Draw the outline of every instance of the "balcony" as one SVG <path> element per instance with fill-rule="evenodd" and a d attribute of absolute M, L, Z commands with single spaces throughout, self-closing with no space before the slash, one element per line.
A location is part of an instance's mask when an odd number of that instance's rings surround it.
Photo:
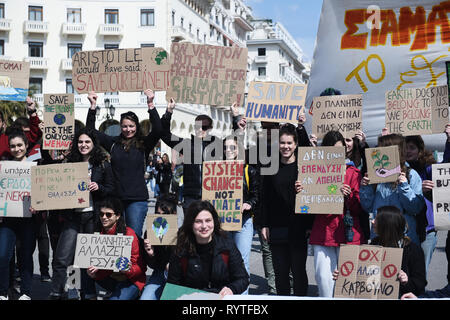
<path fill-rule="evenodd" d="M 36 103 L 37 104 L 39 105 L 37 106 L 42 106 L 44 102 L 43 94 L 41 93 L 39 94 L 33 94 L 32 98 Z"/>
<path fill-rule="evenodd" d="M 239 25 L 242 29 L 248 32 L 253 31 L 254 29 L 252 25 L 243 17 L 239 15 L 235 15 L 234 18 L 234 22 Z"/>
<path fill-rule="evenodd" d="M 63 23 L 62 28 L 62 34 L 65 35 L 85 35 L 86 33 L 86 26 L 88 26 L 84 23 Z"/>
<path fill-rule="evenodd" d="M 0 19 L 0 31 L 10 31 L 11 29 L 11 21 L 13 20 L 9 19 Z"/>
<path fill-rule="evenodd" d="M 25 21 L 24 24 L 24 33 L 48 33 L 49 31 L 49 24 L 48 22 L 38 21 Z"/>
<path fill-rule="evenodd" d="M 255 56 L 254 61 L 257 64 L 266 64 L 268 63 L 268 59 L 267 56 Z"/>
<path fill-rule="evenodd" d="M 99 34 L 105 36 L 123 36 L 124 31 L 124 27 L 123 24 L 101 24 L 99 27 Z"/>
<path fill-rule="evenodd" d="M 62 59 L 61 62 L 61 69 L 64 71 L 71 71 L 72 69 L 72 59 L 70 58 L 66 58 L 68 59 Z"/>
<path fill-rule="evenodd" d="M 185 40 L 193 42 L 195 42 L 195 36 L 191 33 L 190 33 L 185 29 L 182 27 L 172 27 L 171 37 L 173 41 L 181 41 Z"/>
<path fill-rule="evenodd" d="M 48 69 L 48 64 L 49 59 L 48 58 L 38 57 L 27 57 L 23 60 L 30 63 L 30 69 L 35 69 L 33 70 L 42 69 L 40 70 L 44 69 L 44 70 Z"/>

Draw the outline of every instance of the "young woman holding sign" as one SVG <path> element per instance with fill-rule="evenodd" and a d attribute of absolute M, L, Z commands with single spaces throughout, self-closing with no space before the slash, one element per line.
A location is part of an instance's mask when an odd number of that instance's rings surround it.
<path fill-rule="evenodd" d="M 33 253 L 35 249 L 36 242 L 33 219 L 30 217 L 5 217 L 0 219 L 0 300 L 8 300 L 8 290 L 10 282 L 10 262 L 15 250 L 16 241 L 21 241 L 20 254 L 18 254 L 20 275 L 21 279 L 20 288 L 20 295 L 19 300 L 31 300 L 31 295 L 33 272 Z M 28 139 L 22 131 L 15 131 L 8 136 L 9 148 L 12 161 L 27 161 L 27 157 Z M 30 208 L 31 214 L 36 212 Z"/>
<path fill-rule="evenodd" d="M 131 111 L 121 114 L 120 124 L 121 132 L 119 136 L 112 137 L 102 132 L 95 130 L 96 134 L 101 146 L 102 146 L 111 154 L 111 163 L 116 185 L 115 190 L 117 194 L 122 201 L 124 206 L 124 216 L 128 226 L 134 230 L 139 237 L 141 237 L 145 218 L 147 214 L 148 208 L 147 200 L 149 196 L 144 176 L 148 156 L 159 141 L 162 129 L 160 117 L 153 103 L 154 95 L 152 90 L 148 89 L 144 91 L 147 97 L 148 110 L 149 116 L 152 126 L 152 131 L 145 137 L 142 136 L 138 117 Z M 95 129 L 97 95 L 92 91 L 88 97 L 91 104 L 87 117 L 86 128 Z"/>

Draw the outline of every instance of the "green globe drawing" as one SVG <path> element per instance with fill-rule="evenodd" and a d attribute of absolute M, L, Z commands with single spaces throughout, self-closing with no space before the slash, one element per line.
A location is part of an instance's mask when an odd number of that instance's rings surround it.
<path fill-rule="evenodd" d="M 66 121 L 66 117 L 62 114 L 56 114 L 54 117 L 54 121 L 57 125 L 61 125 L 65 123 Z"/>
<path fill-rule="evenodd" d="M 153 54 L 153 59 L 157 65 L 164 65 L 168 63 L 168 59 L 167 61 L 168 56 L 166 51 L 165 50 L 161 50 L 159 51 L 155 51 Z"/>

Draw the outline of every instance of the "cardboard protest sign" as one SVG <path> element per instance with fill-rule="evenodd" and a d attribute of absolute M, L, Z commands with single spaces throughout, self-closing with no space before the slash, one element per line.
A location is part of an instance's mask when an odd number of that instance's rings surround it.
<path fill-rule="evenodd" d="M 167 214 L 151 214 L 147 216 L 147 238 L 152 246 L 169 245 L 176 245 L 177 237 L 178 226 L 177 215 Z"/>
<path fill-rule="evenodd" d="M 218 294 L 213 293 L 197 289 L 177 285 L 170 283 L 166 283 L 160 299 L 161 300 L 220 300 L 222 297 Z M 195 309 L 198 307 L 193 307 L 193 309 L 188 309 L 192 307 L 183 307 L 183 315 L 195 315 L 198 309 Z"/>
<path fill-rule="evenodd" d="M 77 236 L 77 241 L 74 259 L 74 267 L 81 268 L 87 268 L 91 266 L 97 267 L 99 269 L 118 271 L 128 271 L 131 267 L 131 256 L 133 236 L 117 235 L 91 234 L 85 234 L 79 233 Z"/>
<path fill-rule="evenodd" d="M 121 49 L 112 49 L 97 51 L 82 51 L 75 53 L 72 57 L 72 75 L 73 87 L 79 94 L 91 91 L 100 92 L 137 92 L 149 89 L 156 91 L 163 91 L 167 89 L 169 85 L 169 61 L 168 53 L 162 48 L 156 48 L 147 47 L 143 48 Z"/>
<path fill-rule="evenodd" d="M 333 130 L 338 130 L 344 137 L 353 138 L 358 131 L 363 129 L 362 126 L 362 112 L 363 102 L 362 95 L 337 95 L 331 96 L 314 97 L 312 109 L 313 107 L 312 133 L 316 135 L 318 139 L 322 139 L 327 132 Z"/>
<path fill-rule="evenodd" d="M 82 208 L 89 207 L 89 193 L 88 186 L 90 179 L 88 172 L 88 162 L 80 162 L 78 163 L 69 163 L 48 165 L 34 166 L 31 171 L 32 186 L 31 184 L 32 207 L 37 210 L 46 210 L 63 209 Z"/>
<path fill-rule="evenodd" d="M 247 120 L 251 120 L 273 122 L 282 122 L 297 123 L 299 114 L 304 113 L 305 109 L 304 103 L 306 96 L 306 90 L 307 86 L 303 84 L 293 84 L 274 82 L 258 82 L 252 81 L 249 86 L 249 90 L 247 98 L 245 116 Z"/>
<path fill-rule="evenodd" d="M 345 161 L 345 147 L 300 147 L 298 150 L 298 180 L 302 182 L 304 190 L 296 195 L 295 213 L 308 214 L 308 213 L 319 214 L 343 214 L 344 201 L 344 197 L 340 190 L 340 188 L 344 182 L 346 166 Z"/>
<path fill-rule="evenodd" d="M 224 161 L 207 161 L 203 162 L 202 199 L 210 202 L 215 208 L 218 213 L 221 220 L 221 226 L 223 230 L 230 231 L 239 231 L 242 227 L 242 220 L 241 207 L 243 203 L 243 183 L 244 161 L 238 160 L 226 160 Z"/>
<path fill-rule="evenodd" d="M 434 223 L 436 230 L 450 230 L 450 167 L 450 163 L 443 164 L 432 164 L 432 177 L 434 185 L 433 191 L 433 201 Z"/>
<path fill-rule="evenodd" d="M 405 136 L 412 135 L 423 135 L 443 132 L 447 123 L 449 122 L 449 116 L 448 87 L 445 85 L 436 87 L 394 90 L 386 92 L 386 106 L 385 125 L 391 133 L 398 133 Z"/>
<path fill-rule="evenodd" d="M 370 180 L 370 184 L 393 182 L 397 181 L 398 177 L 401 172 L 400 161 L 398 146 L 393 146 L 374 148 L 366 148 L 365 152 L 367 164 L 367 169 L 368 177 Z"/>
<path fill-rule="evenodd" d="M 166 101 L 173 97 L 176 102 L 194 104 L 199 104 L 219 106 L 230 106 L 236 101 L 238 105 L 242 105 L 246 79 L 247 65 L 248 49 L 240 47 L 217 46 L 176 42 L 172 42 L 170 57 L 170 86 L 166 92 Z"/>
<path fill-rule="evenodd" d="M 335 286 L 334 297 L 347 298 L 376 299 L 398 299 L 399 289 L 399 281 L 397 281 L 397 275 L 401 269 L 403 248 L 390 248 L 378 246 L 366 245 L 341 245 L 338 262 L 338 267 L 339 275 Z"/>
<path fill-rule="evenodd" d="M 0 100 L 11 101 L 25 101 L 28 94 L 29 83 L 30 73 L 30 63 L 22 61 L 0 60 Z"/>
<path fill-rule="evenodd" d="M 44 94 L 44 122 L 43 145 L 43 150 L 67 150 L 69 149 L 74 136 L 74 126 L 75 122 L 74 111 L 74 94 Z"/>
<path fill-rule="evenodd" d="M 0 161 L 0 217 L 31 217 L 31 213 L 29 209 L 31 205 L 30 195 L 31 189 L 31 168 L 37 164 L 34 162 L 4 161 Z"/>

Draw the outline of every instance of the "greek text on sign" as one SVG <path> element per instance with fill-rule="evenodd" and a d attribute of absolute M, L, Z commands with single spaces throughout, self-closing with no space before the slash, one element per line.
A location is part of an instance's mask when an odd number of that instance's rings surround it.
<path fill-rule="evenodd" d="M 363 102 L 362 95 L 337 95 L 335 96 L 329 96 L 315 97 L 313 100 L 313 110 L 312 133 L 316 135 L 318 139 L 322 139 L 327 132 L 333 130 L 338 130 L 344 137 L 353 138 L 358 131 L 359 130 L 363 130 L 362 125 L 362 110 Z"/>
<path fill-rule="evenodd" d="M 133 236 L 115 235 L 89 234 L 80 234 L 77 235 L 77 241 L 74 260 L 74 266 L 80 268 L 87 268 L 91 266 L 95 267 L 99 269 L 118 271 L 128 271 L 131 267 L 131 256 Z"/>
<path fill-rule="evenodd" d="M 444 164 L 432 164 L 432 177 L 434 185 L 433 192 L 433 201 L 434 223 L 436 230 L 450 230 L 450 163 Z"/>
<path fill-rule="evenodd" d="M 31 213 L 29 209 L 31 205 L 31 201 L 30 197 L 31 191 L 31 167 L 37 164 L 34 162 L 4 161 L 0 161 L 0 217 L 31 217 Z"/>
<path fill-rule="evenodd" d="M 304 189 L 296 195 L 295 213 L 307 214 L 311 213 L 316 214 L 343 214 L 344 197 L 340 190 L 343 183 L 346 169 L 345 158 L 345 147 L 300 147 L 298 150 L 298 180 L 301 182 Z"/>
<path fill-rule="evenodd" d="M 11 101 L 25 101 L 28 94 L 29 83 L 30 67 L 30 63 L 22 61 L 0 60 L 0 100 Z"/>
<path fill-rule="evenodd" d="M 241 230 L 242 224 L 242 218 L 241 209 L 243 198 L 243 183 L 244 161 L 236 160 L 226 160 L 222 161 L 207 161 L 203 162 L 202 199 L 207 200 L 213 205 L 218 213 L 221 220 L 221 226 L 223 230 L 230 231 L 237 231 Z"/>
<path fill-rule="evenodd" d="M 282 122 L 297 123 L 299 114 L 306 112 L 304 106 L 306 95 L 306 85 L 302 84 L 293 84 L 273 82 L 250 82 L 245 114 L 246 120 L 251 120 L 273 122 Z"/>
<path fill-rule="evenodd" d="M 170 86 L 166 93 L 166 99 L 174 98 L 176 102 L 194 104 L 200 104 L 218 106 L 231 106 L 235 101 L 238 105 L 242 105 L 245 87 L 248 49 L 239 47 L 232 47 L 205 45 L 186 43 L 172 42 L 170 58 Z"/>
<path fill-rule="evenodd" d="M 74 112 L 74 94 L 44 94 L 44 122 L 43 145 L 43 150 L 67 150 L 70 148 L 74 135 L 74 125 L 75 121 Z"/>
<path fill-rule="evenodd" d="M 154 91 L 163 91 L 167 89 L 169 85 L 169 58 L 167 52 L 161 48 L 154 48 L 147 47 L 143 48 L 123 49 L 112 49 L 97 51 L 82 51 L 75 53 L 72 57 L 72 75 L 73 87 L 79 94 L 91 91 L 100 92 L 137 92 L 151 89 Z"/>
<path fill-rule="evenodd" d="M 397 276 L 401 269 L 403 248 L 390 248 L 378 246 L 366 245 L 341 245 L 340 250 L 338 264 L 339 277 L 336 282 L 334 297 L 349 298 L 376 299 L 398 299 L 399 283 L 397 280 Z"/>

